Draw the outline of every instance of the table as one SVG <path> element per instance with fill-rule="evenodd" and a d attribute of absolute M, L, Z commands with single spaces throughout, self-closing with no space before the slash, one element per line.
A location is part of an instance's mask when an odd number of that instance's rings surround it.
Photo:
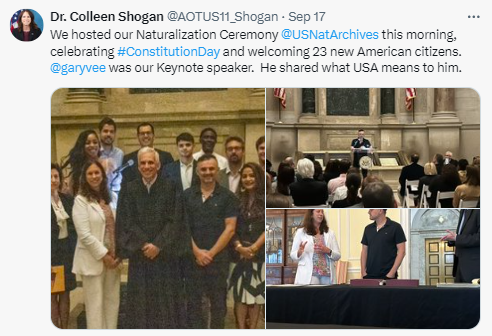
<path fill-rule="evenodd" d="M 454 329 L 471 328 L 478 324 L 480 317 L 480 288 L 439 288 L 431 286 L 407 287 L 388 287 L 384 286 L 370 287 L 355 287 L 347 285 L 335 285 L 333 286 L 267 286 L 266 293 L 266 321 L 276 323 L 317 324 L 388 328 L 447 329 Z"/>

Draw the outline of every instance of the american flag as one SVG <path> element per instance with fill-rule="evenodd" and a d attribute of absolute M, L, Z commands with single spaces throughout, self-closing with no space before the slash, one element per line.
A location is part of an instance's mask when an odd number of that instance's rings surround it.
<path fill-rule="evenodd" d="M 11 21 L 11 33 L 16 29 L 18 28 L 18 21 L 20 14 L 23 10 L 22 8 L 21 10 L 19 10 L 12 16 Z"/>
<path fill-rule="evenodd" d="M 279 99 L 281 104 L 283 108 L 286 108 L 286 92 L 285 88 L 274 88 L 274 97 L 275 97 Z"/>
<path fill-rule="evenodd" d="M 416 93 L 416 89 L 414 88 L 406 88 L 406 96 L 405 101 L 406 109 L 409 111 L 411 111 L 413 106 L 413 99 L 415 99 L 417 95 Z"/>

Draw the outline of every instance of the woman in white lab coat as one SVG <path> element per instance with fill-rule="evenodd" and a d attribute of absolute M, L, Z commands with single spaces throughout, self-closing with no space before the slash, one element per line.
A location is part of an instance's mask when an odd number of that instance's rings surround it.
<path fill-rule="evenodd" d="M 296 231 L 290 256 L 293 260 L 298 262 L 298 266 L 295 280 L 295 284 L 300 284 L 304 285 L 313 284 L 329 285 L 336 284 L 336 274 L 335 261 L 339 260 L 341 256 L 335 234 L 329 228 L 323 209 L 308 209 L 304 218 L 303 227 Z"/>

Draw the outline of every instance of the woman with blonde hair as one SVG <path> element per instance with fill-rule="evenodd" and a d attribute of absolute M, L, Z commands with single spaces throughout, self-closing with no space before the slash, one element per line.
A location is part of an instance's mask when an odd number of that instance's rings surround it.
<path fill-rule="evenodd" d="M 313 284 L 331 285 L 337 283 L 336 274 L 335 261 L 339 260 L 341 256 L 338 244 L 334 233 L 329 228 L 323 209 L 309 209 L 306 212 L 303 222 L 303 227 L 296 230 L 290 255 L 293 260 L 298 262 L 295 284 L 300 284 L 304 285 Z"/>

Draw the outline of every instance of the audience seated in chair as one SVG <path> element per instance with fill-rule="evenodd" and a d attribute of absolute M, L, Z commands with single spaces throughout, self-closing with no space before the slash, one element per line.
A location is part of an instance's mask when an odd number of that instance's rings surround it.
<path fill-rule="evenodd" d="M 450 164 L 443 166 L 442 170 L 442 174 L 437 178 L 433 180 L 429 186 L 429 191 L 431 192 L 431 196 L 429 199 L 429 206 L 434 209 L 437 206 L 436 201 L 438 191 L 445 192 L 455 191 L 456 187 L 460 185 L 461 183 L 457 169 L 455 166 Z M 441 208 L 453 208 L 453 199 L 446 199 L 441 202 Z"/>
<path fill-rule="evenodd" d="M 422 192 L 424 185 L 429 186 L 432 182 L 432 181 L 438 177 L 437 172 L 436 166 L 433 162 L 429 162 L 424 165 L 424 174 L 426 174 L 419 179 L 418 191 L 419 203 L 421 202 L 420 198 L 422 194 Z M 428 203 L 430 198 L 430 196 L 428 196 L 426 201 L 428 205 Z"/>
<path fill-rule="evenodd" d="M 332 205 L 332 208 L 344 208 L 354 206 L 362 202 L 362 200 L 358 195 L 361 184 L 361 177 L 360 173 L 348 173 L 345 184 L 347 190 L 346 195 L 347 195 L 345 199 L 335 201 Z"/>
<path fill-rule="evenodd" d="M 466 169 L 467 178 L 464 184 L 460 185 L 455 189 L 453 201 L 453 207 L 457 208 L 461 200 L 465 201 L 478 200 L 480 196 L 480 169 L 475 166 L 468 166 Z"/>
<path fill-rule="evenodd" d="M 383 182 L 374 182 L 367 185 L 362 192 L 362 202 L 365 208 L 398 208 L 397 203 L 394 197 L 392 188 Z"/>
<path fill-rule="evenodd" d="M 303 159 L 298 161 L 297 169 L 302 178 L 300 181 L 292 183 L 289 188 L 294 201 L 294 206 L 316 206 L 326 204 L 328 197 L 328 191 L 324 182 L 316 181 L 313 179 L 314 171 L 314 163 L 308 159 Z"/>

